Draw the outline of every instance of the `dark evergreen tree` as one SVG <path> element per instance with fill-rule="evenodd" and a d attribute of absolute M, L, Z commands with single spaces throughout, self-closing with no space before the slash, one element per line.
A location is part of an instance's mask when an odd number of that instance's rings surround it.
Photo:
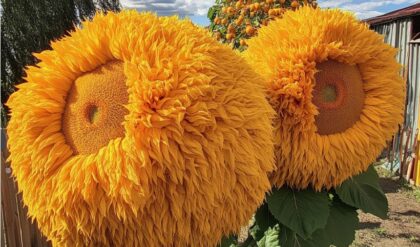
<path fill-rule="evenodd" d="M 23 81 L 25 66 L 32 65 L 38 62 L 32 53 L 41 51 L 50 48 L 50 41 L 58 39 L 71 30 L 83 20 L 92 18 L 96 11 L 120 11 L 120 5 L 118 0 L 1 0 L 2 9 L 1 18 L 1 99 L 2 103 L 1 112 L 2 127 L 6 126 L 8 109 L 4 105 L 10 94 L 15 90 L 15 86 Z"/>

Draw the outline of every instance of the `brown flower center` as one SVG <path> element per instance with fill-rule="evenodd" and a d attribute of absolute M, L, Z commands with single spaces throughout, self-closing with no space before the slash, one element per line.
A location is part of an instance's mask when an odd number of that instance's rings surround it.
<path fill-rule="evenodd" d="M 124 117 L 128 112 L 124 106 L 128 101 L 128 96 L 127 87 L 125 83 L 126 78 L 123 69 L 123 62 L 119 61 L 112 61 L 90 72 L 84 74 L 77 78 L 73 84 L 67 96 L 67 103 L 63 114 L 62 129 L 67 142 L 73 149 L 76 154 L 88 154 L 96 152 L 101 148 L 105 146 L 113 139 L 124 136 L 124 128 L 122 124 Z"/>
<path fill-rule="evenodd" d="M 363 81 L 359 70 L 356 65 L 349 65 L 333 61 L 327 61 L 317 65 L 318 73 L 315 75 L 316 79 L 316 84 L 313 91 L 313 102 L 318 107 L 319 113 L 315 118 L 318 133 L 322 135 L 327 135 L 342 132 L 351 127 L 359 120 L 364 104 L 365 94 L 363 88 Z"/>

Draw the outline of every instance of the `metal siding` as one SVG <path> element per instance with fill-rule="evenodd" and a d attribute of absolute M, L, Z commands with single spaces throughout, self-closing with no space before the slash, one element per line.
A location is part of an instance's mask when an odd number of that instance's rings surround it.
<path fill-rule="evenodd" d="M 383 35 L 384 35 L 384 41 L 394 47 L 399 49 L 397 56 L 397 61 L 407 67 L 408 61 L 407 59 L 408 55 L 409 42 L 411 33 L 411 19 L 403 19 L 384 24 L 371 27 L 373 30 Z"/>
<path fill-rule="evenodd" d="M 418 127 L 419 121 L 419 115 L 420 81 L 420 43 L 410 43 L 412 24 L 411 18 L 407 18 L 383 24 L 371 26 L 373 30 L 383 35 L 384 35 L 384 41 L 394 47 L 400 49 L 396 57 L 396 58 L 399 63 L 403 65 L 402 75 L 407 77 L 407 106 L 405 116 L 405 127 L 411 127 L 414 133 Z M 410 148 L 415 139 L 415 137 L 413 133 L 410 142 Z"/>
<path fill-rule="evenodd" d="M 414 132 L 419 126 L 419 112 L 420 90 L 420 43 L 410 43 L 410 57 L 408 79 L 408 84 L 411 87 L 407 91 L 411 90 L 413 92 L 409 94 L 410 98 L 408 100 L 411 106 L 410 109 L 407 105 L 406 118 L 407 125 L 409 122 Z M 413 136 L 411 141 L 412 143 L 415 141 L 415 137 Z M 410 122 L 407 121 L 407 118 L 409 118 Z"/>

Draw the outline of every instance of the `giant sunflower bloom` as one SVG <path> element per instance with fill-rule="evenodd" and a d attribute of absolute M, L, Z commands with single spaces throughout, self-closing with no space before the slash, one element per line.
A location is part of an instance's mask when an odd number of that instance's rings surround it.
<path fill-rule="evenodd" d="M 359 22 L 352 14 L 334 10 L 324 10 L 305 7 L 295 12 L 289 11 L 281 18 L 260 29 L 259 35 L 249 41 L 249 49 L 243 54 L 249 63 L 263 76 L 269 100 L 278 115 L 274 122 L 274 137 L 277 167 L 271 178 L 273 184 L 279 187 L 285 184 L 291 187 L 301 189 L 309 186 L 318 190 L 337 186 L 346 179 L 365 170 L 381 151 L 395 132 L 403 118 L 404 97 L 405 89 L 403 81 L 399 75 L 400 65 L 395 61 L 396 50 L 383 42 L 383 37 L 372 31 L 364 24 Z"/>
<path fill-rule="evenodd" d="M 19 90 L 10 97 L 11 118 L 8 128 L 11 165 L 30 216 L 37 220 L 42 231 L 55 246 L 214 246 L 223 236 L 239 230 L 240 226 L 246 223 L 261 202 L 270 185 L 267 175 L 274 167 L 271 121 L 274 113 L 265 98 L 263 88 L 252 83 L 260 78 L 243 60 L 227 47 L 220 44 L 189 21 L 181 21 L 174 17 L 159 18 L 151 14 L 139 14 L 135 11 L 96 16 L 92 22 L 83 22 L 83 28 L 52 44 L 52 49 L 35 55 L 41 62 L 27 69 L 26 83 L 19 85 Z"/>

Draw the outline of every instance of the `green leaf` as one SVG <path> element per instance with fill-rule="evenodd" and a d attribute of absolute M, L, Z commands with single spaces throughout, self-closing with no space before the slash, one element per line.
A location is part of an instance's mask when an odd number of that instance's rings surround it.
<path fill-rule="evenodd" d="M 280 246 L 283 247 L 318 247 L 323 245 L 317 245 L 313 242 L 309 240 L 306 240 L 301 237 L 295 232 L 289 228 L 285 226 L 281 225 L 280 228 L 281 228 L 280 233 L 279 240 L 280 238 Z"/>
<path fill-rule="evenodd" d="M 347 205 L 340 201 L 337 197 L 332 204 L 330 210 L 330 215 L 326 226 L 324 229 L 320 229 L 315 232 L 310 240 L 311 244 L 321 247 L 328 247 L 332 245 L 339 247 L 347 247 L 354 241 L 356 229 L 359 223 L 357 212 L 357 209 Z"/>
<path fill-rule="evenodd" d="M 209 9 L 207 15 L 207 17 L 211 20 L 209 21 L 213 21 L 215 15 L 216 9 L 214 6 L 210 8 Z"/>
<path fill-rule="evenodd" d="M 286 187 L 284 187 L 273 191 L 273 193 L 267 197 L 268 206 L 271 213 L 279 222 L 295 232 L 300 236 L 305 239 L 309 238 L 315 230 L 322 228 L 326 225 L 329 213 L 329 200 L 326 192 L 316 192 L 310 189 L 296 191 Z"/>
<path fill-rule="evenodd" d="M 345 204 L 338 199 L 331 204 L 329 217 L 325 228 L 316 230 L 310 238 L 304 239 L 295 232 L 285 226 L 281 226 L 280 241 L 282 247 L 328 247 L 332 245 L 339 247 L 349 246 L 353 241 L 355 237 L 355 232 L 358 225 L 358 219 L 356 209 Z"/>
<path fill-rule="evenodd" d="M 267 203 L 264 203 L 257 211 L 255 215 L 255 221 L 254 225 L 250 228 L 250 233 L 255 240 L 258 241 L 262 238 L 264 237 L 264 233 L 270 228 L 268 227 L 273 227 L 278 223 L 276 219 L 272 215 L 269 210 L 268 207 Z"/>
<path fill-rule="evenodd" d="M 257 243 L 258 247 L 278 247 L 280 246 L 279 233 L 280 232 L 279 225 L 275 225 L 274 227 L 270 228 L 265 232 L 264 237 L 261 238 Z"/>
<path fill-rule="evenodd" d="M 354 207 L 359 208 L 365 212 L 373 214 L 383 219 L 387 218 L 388 206 L 387 198 L 386 197 L 379 185 L 379 179 L 375 169 L 371 166 L 367 171 L 351 178 L 343 182 L 340 186 L 336 188 L 336 192 L 340 199 L 345 203 L 349 205 Z"/>
<path fill-rule="evenodd" d="M 236 247 L 237 245 L 237 241 L 235 236 L 230 236 L 228 237 L 223 237 L 220 244 L 219 243 L 219 247 Z"/>
<path fill-rule="evenodd" d="M 215 24 L 212 22 L 209 27 L 209 30 L 212 31 L 215 29 Z"/>
<path fill-rule="evenodd" d="M 335 200 L 332 205 L 330 209 L 330 215 L 326 226 L 324 230 L 327 237 L 331 239 L 331 244 L 337 247 L 346 247 L 350 245 L 354 241 L 355 237 L 356 228 L 358 227 L 359 223 L 358 215 L 356 209 L 347 205 L 339 200 Z"/>

